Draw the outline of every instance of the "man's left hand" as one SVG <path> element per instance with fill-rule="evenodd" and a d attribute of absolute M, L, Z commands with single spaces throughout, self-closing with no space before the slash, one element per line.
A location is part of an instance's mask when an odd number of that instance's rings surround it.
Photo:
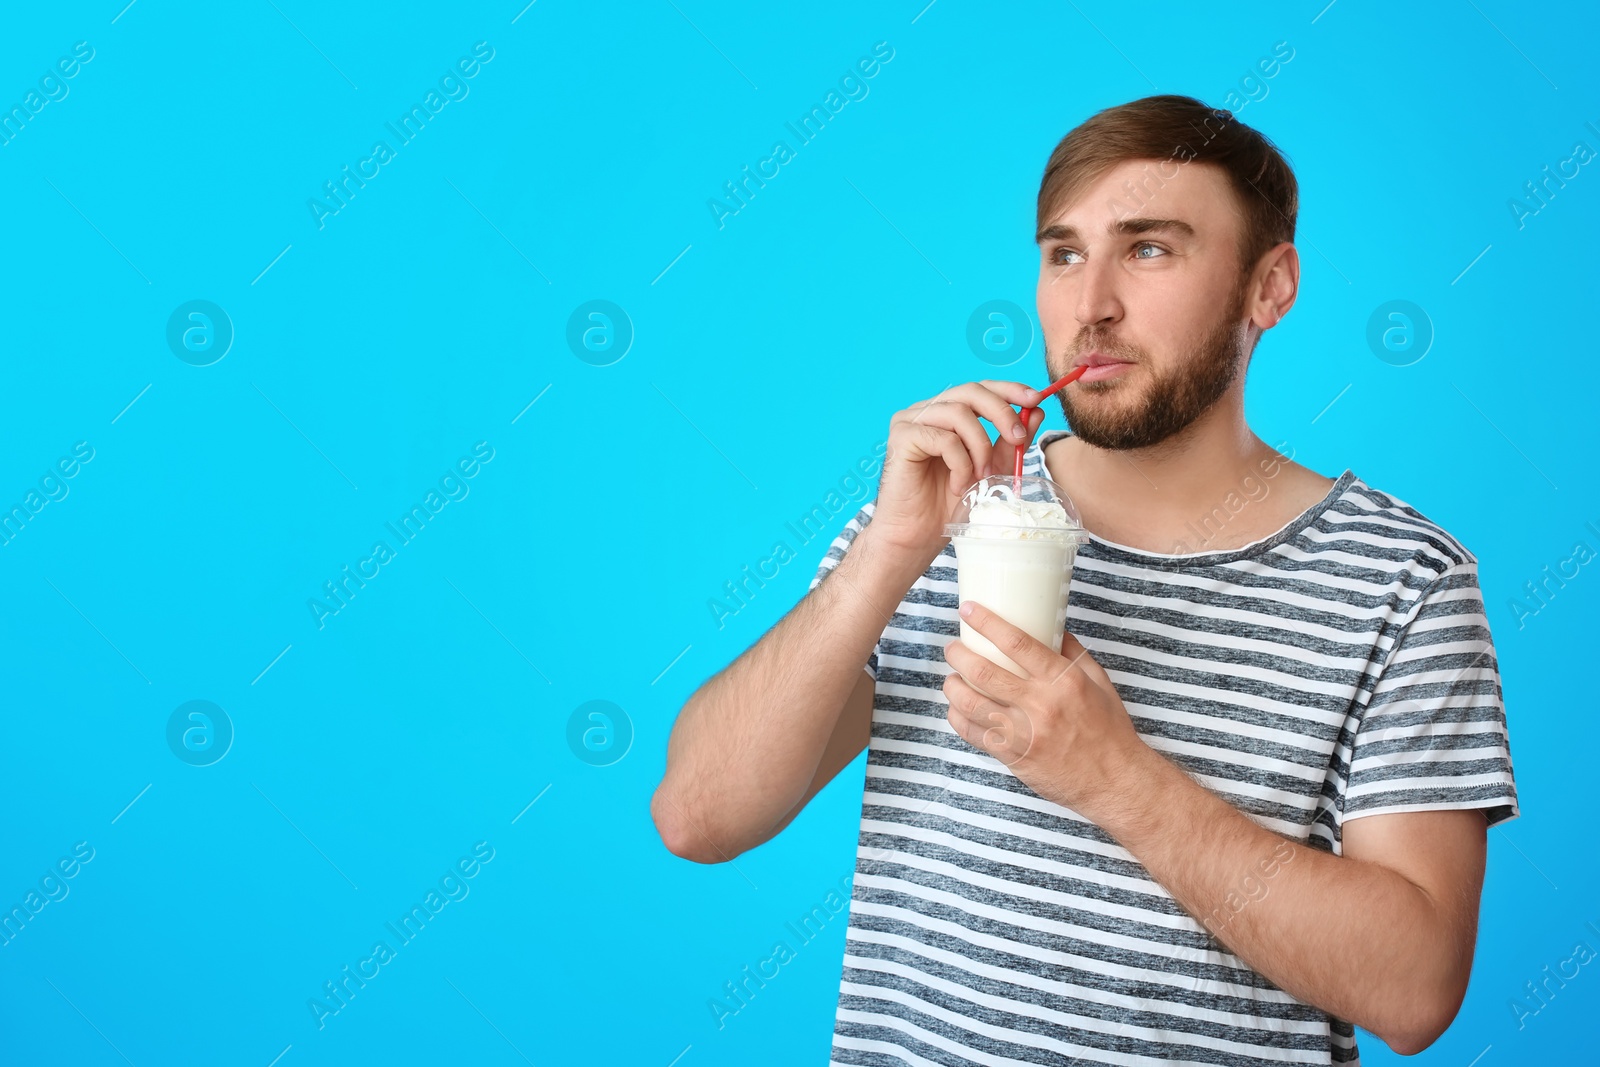
<path fill-rule="evenodd" d="M 1071 633 L 1065 633 L 1059 653 L 974 601 L 962 602 L 965 620 L 1026 672 L 1025 678 L 983 657 L 955 639 L 944 648 L 951 671 L 942 687 L 949 704 L 948 721 L 959 736 L 1008 765 L 1037 795 L 1075 809 L 1094 822 L 1097 805 L 1135 782 L 1129 777 L 1141 760 L 1157 755 L 1140 737 L 1109 677 Z M 964 677 L 983 690 L 980 694 Z"/>

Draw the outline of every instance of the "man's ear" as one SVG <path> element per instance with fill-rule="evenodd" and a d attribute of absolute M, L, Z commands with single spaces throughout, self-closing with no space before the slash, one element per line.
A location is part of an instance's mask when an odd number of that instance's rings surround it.
<path fill-rule="evenodd" d="M 1293 305 L 1297 296 L 1300 266 L 1297 250 L 1291 242 L 1281 242 L 1262 256 L 1253 274 L 1245 311 L 1251 322 L 1263 332 L 1277 325 Z"/>

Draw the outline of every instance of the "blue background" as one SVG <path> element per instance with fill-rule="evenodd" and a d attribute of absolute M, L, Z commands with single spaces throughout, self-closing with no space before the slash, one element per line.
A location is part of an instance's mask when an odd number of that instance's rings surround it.
<path fill-rule="evenodd" d="M 1490 0 L 1399 8 L 1347 0 L 1194 11 L 1111 4 L 823 3 L 788 12 L 708 0 L 336 8 L 294 0 L 216 5 L 116 0 L 11 10 L 0 43 L 0 103 L 16 105 L 79 40 L 95 55 L 0 151 L 6 226 L 0 504 L 10 510 L 81 440 L 94 454 L 0 551 L 5 691 L 0 901 L 9 910 L 80 840 L 95 855 L 0 953 L 0 1059 L 5 1062 L 302 1064 L 373 1063 L 817 1064 L 827 1060 L 843 947 L 842 914 L 719 1030 L 707 1002 L 852 872 L 864 758 L 850 767 L 777 839 L 727 865 L 697 867 L 664 851 L 647 814 L 674 715 L 695 688 L 751 644 L 803 594 L 825 548 L 871 487 L 720 628 L 708 604 L 875 449 L 893 412 L 954 382 L 1002 375 L 1044 385 L 1040 345 L 1000 372 L 966 344 L 968 316 L 991 299 L 1033 308 L 1036 184 L 1055 141 L 1097 109 L 1158 91 L 1194 94 L 1268 133 L 1292 160 L 1302 186 L 1300 302 L 1255 354 L 1247 398 L 1253 429 L 1324 475 L 1348 468 L 1436 520 L 1476 552 L 1501 664 L 1523 817 L 1492 832 L 1475 974 L 1460 1018 L 1417 1062 L 1483 1066 L 1591 1056 L 1600 964 L 1590 964 L 1520 1028 L 1510 1003 L 1583 942 L 1600 950 L 1596 851 L 1585 843 L 1596 753 L 1595 699 L 1580 670 L 1600 582 L 1587 564 L 1530 617 L 1510 605 L 1581 542 L 1599 550 L 1591 297 L 1600 174 L 1588 164 L 1521 226 L 1507 203 L 1581 141 L 1600 150 L 1594 16 Z M 454 900 L 320 1030 L 308 1005 L 481 840 L 495 851 Z M 720 229 L 706 202 L 756 162 L 880 40 L 895 50 L 867 87 Z M 317 621 L 308 605 L 482 441 L 494 458 L 336 614 Z M 168 746 L 168 718 L 193 699 L 220 706 L 235 734 L 223 759 L 196 768 Z M 193 299 L 221 306 L 235 334 L 226 356 L 201 368 L 167 343 L 168 318 Z M 1391 299 L 1418 304 L 1433 342 L 1423 359 L 1398 367 L 1368 346 L 1368 319 Z M 591 299 L 622 307 L 634 337 L 614 363 L 567 343 L 568 318 Z M 482 40 L 494 54 L 408 145 L 386 130 Z M 320 228 L 308 202 L 382 138 L 396 154 Z M 606 767 L 583 761 L 567 735 L 576 708 L 611 701 L 615 757 Z M 1246 80 L 1280 40 L 1295 53 L 1270 79 Z M 1398 1059 L 1363 1034 L 1366 1063 Z"/>

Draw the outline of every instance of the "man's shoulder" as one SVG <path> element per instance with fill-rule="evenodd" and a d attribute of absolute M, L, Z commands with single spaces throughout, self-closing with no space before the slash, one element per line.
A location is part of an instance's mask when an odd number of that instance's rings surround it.
<path fill-rule="evenodd" d="M 1352 534 L 1359 533 L 1374 551 L 1398 563 L 1409 563 L 1439 575 L 1456 568 L 1477 566 L 1478 560 L 1474 553 L 1440 524 L 1400 497 L 1377 488 L 1354 476 L 1349 485 L 1329 509 L 1328 524 L 1332 529 L 1348 528 Z"/>

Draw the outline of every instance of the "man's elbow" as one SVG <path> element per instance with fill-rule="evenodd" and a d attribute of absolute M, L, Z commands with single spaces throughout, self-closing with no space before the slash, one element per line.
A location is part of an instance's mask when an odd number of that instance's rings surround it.
<path fill-rule="evenodd" d="M 668 798 L 663 790 L 658 788 L 651 801 L 651 815 L 661 841 L 670 853 L 680 858 L 703 864 L 723 863 L 731 858 L 693 824 L 679 806 Z"/>
<path fill-rule="evenodd" d="M 1402 1056 L 1414 1056 L 1424 1051 L 1434 1043 L 1443 1031 L 1419 1030 L 1389 1039 L 1385 1042 L 1395 1054 Z"/>
<path fill-rule="evenodd" d="M 1396 1054 L 1403 1056 L 1412 1056 L 1423 1052 L 1438 1040 L 1453 1022 L 1458 1013 L 1463 997 L 1454 994 L 1437 999 L 1433 1004 L 1420 1008 L 1413 1018 L 1407 1021 L 1407 1025 L 1386 1035 L 1379 1035 Z"/>

